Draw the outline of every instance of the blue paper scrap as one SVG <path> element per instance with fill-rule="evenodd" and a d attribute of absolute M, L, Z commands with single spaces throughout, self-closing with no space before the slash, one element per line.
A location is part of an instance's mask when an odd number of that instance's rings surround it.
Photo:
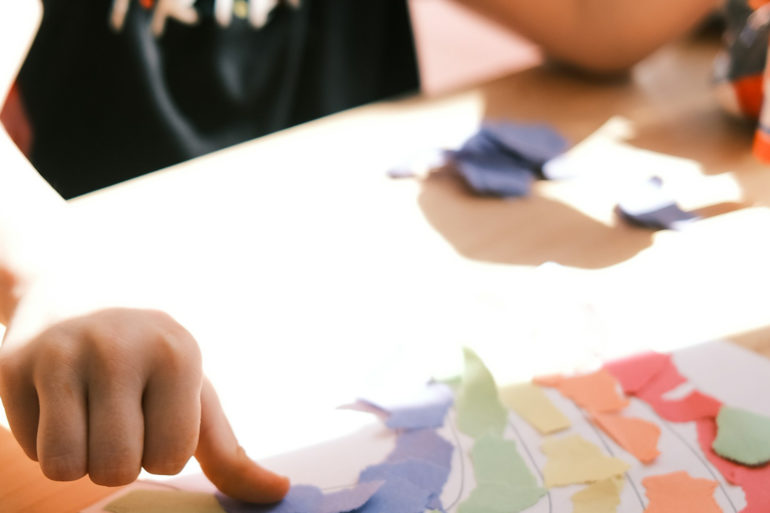
<path fill-rule="evenodd" d="M 357 484 L 351 488 L 325 494 L 317 487 L 309 485 L 293 485 L 288 494 L 281 502 L 267 505 L 262 505 L 242 502 L 217 493 L 217 499 L 224 510 L 228 513 L 345 513 L 359 509 L 367 503 L 379 490 L 384 485 L 383 481 L 372 481 Z"/>
<path fill-rule="evenodd" d="M 516 154 L 526 161 L 536 166 L 540 167 L 549 160 L 565 152 L 569 145 L 565 138 L 548 125 L 541 123 L 515 123 L 508 121 L 489 121 L 483 124 L 481 132 L 512 153 Z"/>
<path fill-rule="evenodd" d="M 431 491 L 419 487 L 413 484 L 408 480 L 396 477 L 391 477 L 379 489 L 365 505 L 355 511 L 358 513 L 420 513 L 424 512 L 431 496 Z"/>
<path fill-rule="evenodd" d="M 566 151 L 568 144 L 564 138 L 550 127 L 544 124 L 531 124 L 506 121 L 484 122 L 479 131 L 466 141 L 460 149 L 449 153 L 457 170 L 473 190 L 479 194 L 506 197 L 524 196 L 529 194 L 533 182 L 539 176 L 543 165 L 549 160 L 556 157 Z"/>
<path fill-rule="evenodd" d="M 535 174 L 526 164 L 515 157 L 497 153 L 483 154 L 470 154 L 461 151 L 454 154 L 455 167 L 472 190 L 481 195 L 505 197 L 519 197 L 529 195 L 535 179 Z"/>
<path fill-rule="evenodd" d="M 443 468 L 450 469 L 453 450 L 453 446 L 433 430 L 429 429 L 422 430 L 407 431 L 399 435 L 396 442 L 396 447 L 386 459 L 386 462 L 393 463 L 416 459 L 428 461 Z"/>
<path fill-rule="evenodd" d="M 435 428 L 443 426 L 445 417 L 453 402 L 453 396 L 451 390 L 447 385 L 438 383 L 430 383 L 421 390 L 416 391 L 403 398 L 396 397 L 392 398 L 385 397 L 363 398 L 359 400 L 383 412 L 387 416 L 384 424 L 393 429 L 412 429 Z M 367 412 L 367 408 L 353 405 L 353 408 Z"/>
<path fill-rule="evenodd" d="M 218 494 L 217 498 L 226 513 L 346 513 L 352 511 L 359 513 L 421 513 L 428 509 L 443 510 L 439 496 L 450 474 L 453 446 L 433 429 L 402 430 L 397 436 L 395 447 L 384 462 L 367 467 L 360 475 L 358 484 L 351 488 L 327 494 L 315 486 L 301 485 L 292 486 L 286 497 L 279 504 L 261 505 L 246 503 Z M 444 407 L 445 401 L 435 399 L 445 397 L 440 388 L 433 388 L 430 394 L 426 395 L 429 410 L 437 403 Z M 446 412 L 441 415 L 442 421 Z"/>
<path fill-rule="evenodd" d="M 619 215 L 630 223 L 642 227 L 654 229 L 680 229 L 700 218 L 696 214 L 684 211 L 676 204 L 675 200 L 664 192 L 662 178 L 654 176 L 628 193 L 617 205 L 617 211 Z"/>
<path fill-rule="evenodd" d="M 361 473 L 360 481 L 387 481 L 392 478 L 405 479 L 420 488 L 428 490 L 432 494 L 439 494 L 442 490 L 445 484 L 449 474 L 449 469 L 444 468 L 424 460 L 408 460 L 403 462 L 393 463 L 386 463 L 370 466 Z"/>

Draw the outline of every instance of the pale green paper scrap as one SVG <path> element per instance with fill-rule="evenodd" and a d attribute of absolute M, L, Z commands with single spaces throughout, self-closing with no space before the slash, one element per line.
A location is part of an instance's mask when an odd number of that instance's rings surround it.
<path fill-rule="evenodd" d="M 156 490 L 134 490 L 109 503 L 104 509 L 113 513 L 168 513 L 172 512 L 185 513 L 225 513 L 213 494 L 195 492 Z"/>
<path fill-rule="evenodd" d="M 516 443 L 512 440 L 508 440 L 489 435 L 485 435 L 477 440 L 473 447 L 471 454 L 474 465 L 474 474 L 478 483 L 496 483 L 524 487 L 539 487 L 536 480 L 518 451 Z"/>
<path fill-rule="evenodd" d="M 723 406 L 717 417 L 717 436 L 712 446 L 715 452 L 725 458 L 745 465 L 754 466 L 762 465 L 770 461 L 770 418 L 741 409 Z"/>
<path fill-rule="evenodd" d="M 470 495 L 458 508 L 458 513 L 518 513 L 537 503 L 545 494 L 545 490 L 538 488 L 515 487 L 494 483 L 484 483 L 477 486 Z"/>
<path fill-rule="evenodd" d="M 519 453 L 515 442 L 486 434 L 477 440 L 471 452 L 477 485 L 469 497 L 460 505 L 458 513 L 490 513 L 497 512 L 514 513 L 524 510 L 538 502 L 547 492 L 539 486 L 535 478 Z"/>
<path fill-rule="evenodd" d="M 485 434 L 492 434 L 501 436 L 507 423 L 507 411 L 500 402 L 495 382 L 491 374 L 480 359 L 472 350 L 465 348 L 464 352 L 465 368 L 461 385 L 457 393 L 456 404 L 458 426 L 460 430 L 472 437 L 477 438 Z"/>

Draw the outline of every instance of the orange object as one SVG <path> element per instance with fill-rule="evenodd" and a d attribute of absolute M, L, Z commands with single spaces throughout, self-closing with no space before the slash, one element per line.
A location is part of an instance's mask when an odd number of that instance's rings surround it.
<path fill-rule="evenodd" d="M 682 471 L 668 474 L 647 477 L 641 481 L 646 488 L 646 494 L 650 502 L 644 513 L 680 513 L 687 512 L 710 513 L 722 513 L 722 510 L 714 498 L 714 492 L 718 485 L 715 481 L 690 477 L 686 472 Z"/>
<path fill-rule="evenodd" d="M 595 414 L 593 418 L 595 423 L 624 449 L 635 456 L 639 460 L 644 463 L 652 463 L 660 453 L 656 447 L 662 430 L 656 425 L 643 419 L 622 417 L 614 414 Z"/>
<path fill-rule="evenodd" d="M 42 473 L 37 463 L 28 459 L 9 431 L 0 426 L 0 512 L 5 513 L 76 513 L 115 492 L 119 489 L 94 485 L 87 477 L 71 482 L 57 482 L 47 479 Z"/>
<path fill-rule="evenodd" d="M 761 111 L 764 95 L 763 88 L 764 78 L 762 74 L 745 77 L 732 83 L 738 103 L 743 114 L 752 119 L 758 119 Z"/>
<path fill-rule="evenodd" d="M 613 375 L 605 369 L 589 374 L 565 378 L 556 383 L 556 388 L 564 395 L 586 410 L 599 413 L 620 411 L 628 405 L 629 401 L 619 393 L 619 384 Z"/>
<path fill-rule="evenodd" d="M 143 8 L 148 9 L 152 9 L 154 6 L 154 0 L 140 0 L 140 3 Z"/>
<path fill-rule="evenodd" d="M 753 153 L 758 159 L 764 163 L 770 163 L 770 134 L 765 133 L 762 129 L 757 129 L 755 133 L 753 148 Z"/>
<path fill-rule="evenodd" d="M 770 2 L 770 0 L 749 0 L 748 4 L 752 9 L 756 10 Z"/>

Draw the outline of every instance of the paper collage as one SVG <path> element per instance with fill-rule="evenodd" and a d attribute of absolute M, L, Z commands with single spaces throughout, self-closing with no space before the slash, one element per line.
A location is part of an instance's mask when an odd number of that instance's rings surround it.
<path fill-rule="evenodd" d="M 718 398 L 697 390 L 702 382 L 711 394 L 720 387 L 711 382 L 717 378 L 698 369 L 702 359 L 696 351 L 672 357 L 652 354 L 607 365 L 602 371 L 579 378 L 550 378 L 534 392 L 529 384 L 510 394 L 505 386 L 499 394 L 490 373 L 475 354 L 467 350 L 464 382 L 454 392 L 453 403 L 443 415 L 441 427 L 435 428 L 436 415 L 407 415 L 420 420 L 414 428 L 389 429 L 386 420 L 406 409 L 402 401 L 377 400 L 381 429 L 371 431 L 372 440 L 392 436 L 393 444 L 386 456 L 359 469 L 357 482 L 341 482 L 331 488 L 297 483 L 284 503 L 269 507 L 245 505 L 217 496 L 218 505 L 227 513 L 331 513 L 353 511 L 360 513 L 423 513 L 434 510 L 449 513 L 664 513 L 687 510 L 683 505 L 697 505 L 697 512 L 757 513 L 770 511 L 770 465 L 747 466 L 736 462 L 748 453 L 761 455 L 767 439 L 762 435 L 770 406 L 753 408 L 745 393 L 724 382 Z M 723 343 L 705 345 L 721 365 L 747 358 L 755 368 L 754 382 L 770 387 L 770 363 Z M 429 389 L 416 392 L 422 406 L 435 413 L 447 401 L 442 392 Z M 340 465 L 344 465 L 346 451 L 366 451 L 366 439 L 351 440 L 349 449 L 340 451 Z M 532 401 L 545 405 L 550 420 L 544 424 L 532 412 Z M 597 383 L 598 402 L 585 398 L 585 382 Z M 758 443 L 749 450 L 733 440 L 754 436 Z M 107 510 L 117 513 L 161 513 L 153 509 L 114 509 Z M 731 452 L 736 460 L 723 459 L 714 451 Z M 717 433 L 718 423 L 728 426 L 720 438 Z M 520 406 L 521 414 L 503 407 Z M 614 382 L 611 394 L 605 383 Z M 736 404 L 723 411 L 723 404 Z"/>

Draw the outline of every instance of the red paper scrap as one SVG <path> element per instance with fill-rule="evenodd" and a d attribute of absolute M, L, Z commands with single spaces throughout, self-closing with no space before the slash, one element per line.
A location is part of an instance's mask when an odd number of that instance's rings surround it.
<path fill-rule="evenodd" d="M 618 379 L 625 393 L 632 395 L 644 388 L 653 377 L 667 367 L 671 360 L 670 355 L 652 352 L 648 352 L 635 356 L 621 359 L 605 364 L 603 367 Z"/>
<path fill-rule="evenodd" d="M 623 389 L 630 389 L 638 397 L 651 405 L 660 416 L 670 421 L 683 422 L 704 418 L 715 417 L 721 408 L 721 403 L 715 399 L 711 397 L 696 391 L 681 399 L 669 400 L 663 398 L 664 394 L 687 382 L 686 378 L 679 373 L 670 355 L 651 356 L 651 352 L 641 357 L 641 368 L 635 370 L 631 359 L 606 365 L 605 369 L 616 377 L 620 382 L 625 384 Z"/>
<path fill-rule="evenodd" d="M 699 419 L 697 423 L 698 440 L 702 450 L 710 462 L 717 468 L 727 481 L 742 488 L 746 496 L 747 506 L 739 513 L 766 513 L 770 511 L 770 465 L 759 467 L 750 467 L 729 461 L 721 457 L 713 451 L 712 445 L 717 433 L 717 426 L 714 419 Z"/>

